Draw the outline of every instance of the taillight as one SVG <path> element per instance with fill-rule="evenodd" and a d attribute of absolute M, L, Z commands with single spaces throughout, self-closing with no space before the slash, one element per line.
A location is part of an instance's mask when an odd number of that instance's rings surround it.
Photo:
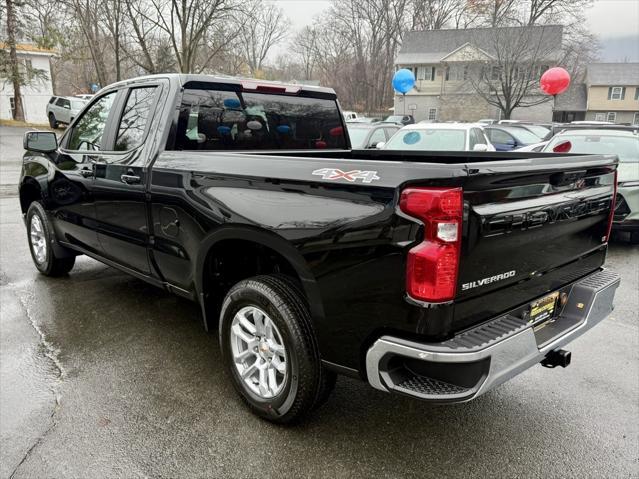
<path fill-rule="evenodd" d="M 416 187 L 402 190 L 399 206 L 402 212 L 423 222 L 424 226 L 424 237 L 422 242 L 409 251 L 407 262 L 406 285 L 407 292 L 412 298 L 427 302 L 445 302 L 455 298 L 461 245 L 461 232 L 463 212 L 463 196 L 461 188 L 420 188 Z"/>
<path fill-rule="evenodd" d="M 608 220 L 607 231 L 605 238 L 605 242 L 609 242 L 612 228 L 615 210 L 616 205 L 617 187 L 617 170 L 615 170 L 614 175 L 614 182 L 613 193 L 611 203 L 611 207 Z"/>

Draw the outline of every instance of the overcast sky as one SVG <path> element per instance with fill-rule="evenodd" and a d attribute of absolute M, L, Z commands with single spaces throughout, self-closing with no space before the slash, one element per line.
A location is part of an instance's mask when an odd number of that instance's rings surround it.
<path fill-rule="evenodd" d="M 602 37 L 610 37 L 634 35 L 639 36 L 639 0 L 596 0 L 594 5 L 587 13 L 587 18 L 593 32 Z M 284 9 L 287 15 L 291 20 L 296 30 L 305 25 L 311 24 L 315 15 L 320 13 L 330 5 L 330 0 L 272 0 Z"/>

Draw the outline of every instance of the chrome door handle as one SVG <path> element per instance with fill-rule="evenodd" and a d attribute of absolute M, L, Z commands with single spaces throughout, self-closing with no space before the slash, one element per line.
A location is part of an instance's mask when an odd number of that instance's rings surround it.
<path fill-rule="evenodd" d="M 128 174 L 124 174 L 120 176 L 122 183 L 129 184 L 136 184 L 140 183 L 141 179 L 140 176 L 132 175 Z"/>

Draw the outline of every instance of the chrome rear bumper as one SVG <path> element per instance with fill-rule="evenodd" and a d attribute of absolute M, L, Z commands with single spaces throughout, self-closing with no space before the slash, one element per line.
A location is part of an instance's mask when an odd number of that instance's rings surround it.
<path fill-rule="evenodd" d="M 548 325 L 543 335 L 535 332 L 527 320 L 507 314 L 464 332 L 443 343 L 419 343 L 388 336 L 380 337 L 368 351 L 366 357 L 366 368 L 368 380 L 373 387 L 385 391 L 392 391 L 435 402 L 462 402 L 471 400 L 540 362 L 552 351 L 560 348 L 597 324 L 610 314 L 613 309 L 614 294 L 620 282 L 618 274 L 605 270 L 601 270 L 570 285 L 567 302 L 556 319 Z"/>

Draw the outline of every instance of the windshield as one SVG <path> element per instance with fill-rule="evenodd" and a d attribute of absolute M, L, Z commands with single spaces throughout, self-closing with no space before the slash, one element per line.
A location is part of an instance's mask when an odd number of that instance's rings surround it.
<path fill-rule="evenodd" d="M 365 141 L 367 135 L 370 130 L 367 128 L 360 128 L 354 127 L 350 125 L 347 125 L 347 128 L 351 143 L 352 148 L 363 148 Z"/>
<path fill-rule="evenodd" d="M 400 150 L 424 150 L 439 151 L 454 150 L 461 151 L 465 150 L 466 138 L 466 134 L 464 130 L 452 129 L 424 129 L 415 130 L 400 130 L 389 140 L 383 149 Z"/>
<path fill-rule="evenodd" d="M 531 144 L 540 142 L 540 137 L 527 130 L 523 128 L 512 127 L 503 129 L 516 137 L 520 141 L 526 144 Z"/>
<path fill-rule="evenodd" d="M 211 85 L 211 89 L 189 88 L 188 83 L 182 98 L 174 148 L 180 150 L 253 150 L 346 148 L 346 141 L 341 117 L 335 99 L 223 90 Z"/>
<path fill-rule="evenodd" d="M 542 126 L 536 125 L 526 125 L 526 129 L 530 130 L 531 131 L 537 136 L 541 139 L 545 137 L 549 132 L 550 131 L 549 129 Z"/>
<path fill-rule="evenodd" d="M 604 154 L 616 154 L 621 162 L 639 162 L 639 138 L 631 137 L 600 135 L 594 134 L 592 135 L 562 135 L 554 137 L 548 144 L 543 151 L 550 152 L 558 145 L 562 145 L 568 142 L 571 144 L 561 149 L 561 153 Z"/>
<path fill-rule="evenodd" d="M 402 116 L 398 116 L 393 115 L 389 116 L 383 121 L 390 122 L 396 122 L 398 123 L 402 121 L 403 117 Z"/>

